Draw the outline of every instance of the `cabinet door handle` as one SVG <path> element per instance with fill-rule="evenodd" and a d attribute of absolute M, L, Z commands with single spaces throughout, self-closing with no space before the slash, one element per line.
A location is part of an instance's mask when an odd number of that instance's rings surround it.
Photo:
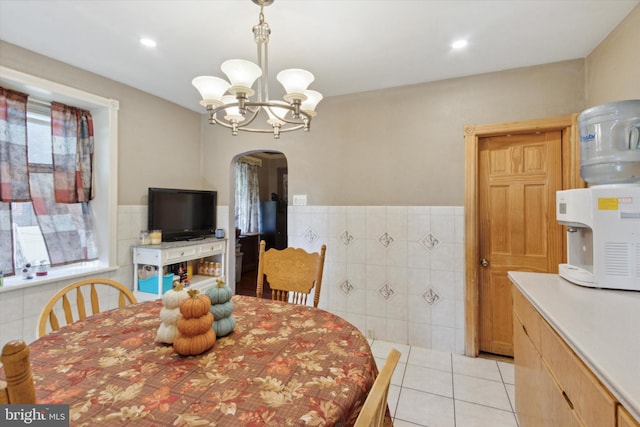
<path fill-rule="evenodd" d="M 525 335 L 529 336 L 526 326 L 523 324 L 521 324 L 523 331 L 525 334 Z"/>
<path fill-rule="evenodd" d="M 573 404 L 568 396 L 564 390 L 563 389 L 562 394 L 564 398 L 571 410 L 575 409 L 574 408 Z"/>

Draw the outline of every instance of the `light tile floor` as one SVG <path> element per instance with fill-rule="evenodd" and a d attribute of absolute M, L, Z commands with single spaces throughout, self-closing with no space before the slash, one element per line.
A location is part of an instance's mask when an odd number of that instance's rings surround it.
<path fill-rule="evenodd" d="M 396 348 L 402 354 L 391 381 L 388 399 L 388 404 L 396 427 L 518 427 L 515 414 L 514 389 L 514 369 L 511 363 L 478 358 L 473 358 L 445 352 L 376 340 L 370 342 L 378 367 L 381 368 L 391 348 Z"/>

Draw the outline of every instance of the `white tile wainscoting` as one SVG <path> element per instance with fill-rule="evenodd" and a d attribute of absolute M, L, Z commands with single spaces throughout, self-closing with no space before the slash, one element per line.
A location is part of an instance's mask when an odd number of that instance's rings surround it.
<path fill-rule="evenodd" d="M 368 338 L 463 354 L 464 350 L 464 213 L 463 207 L 393 206 L 290 206 L 288 210 L 288 244 L 317 252 L 323 243 L 327 245 L 327 251 L 321 296 L 319 306 L 348 320 L 360 329 Z"/>
<path fill-rule="evenodd" d="M 464 257 L 463 246 L 464 212 L 462 207 L 394 206 L 290 206 L 288 210 L 288 229 L 289 245 L 317 252 L 323 243 L 328 248 L 319 307 L 348 319 L 369 338 L 462 354 L 464 350 Z M 45 285 L 13 290 L 4 289 L 0 294 L 0 346 L 11 339 L 22 338 L 29 343 L 36 338 L 36 324 L 40 311 L 50 296 L 71 280 L 66 280 Z M 131 247 L 137 243 L 140 229 L 146 229 L 147 206 L 118 206 L 118 239 L 117 258 L 118 270 L 105 275 L 132 287 L 133 277 Z M 218 206 L 218 227 L 228 231 L 228 206 Z"/>

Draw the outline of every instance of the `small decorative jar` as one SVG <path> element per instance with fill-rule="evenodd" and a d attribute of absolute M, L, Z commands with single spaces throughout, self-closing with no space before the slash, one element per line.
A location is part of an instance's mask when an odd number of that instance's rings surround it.
<path fill-rule="evenodd" d="M 149 233 L 150 241 L 151 245 L 156 245 L 161 244 L 162 240 L 162 231 L 160 230 L 153 230 Z"/>
<path fill-rule="evenodd" d="M 34 276 L 33 271 L 33 267 L 31 263 L 26 263 L 22 269 L 22 273 L 23 279 L 27 280 L 28 279 L 33 279 Z"/>
<path fill-rule="evenodd" d="M 221 263 L 214 263 L 213 276 L 219 277 L 220 276 L 222 272 Z"/>
<path fill-rule="evenodd" d="M 36 276 L 44 276 L 48 275 L 49 265 L 46 260 L 42 260 L 38 266 L 36 268 Z"/>
<path fill-rule="evenodd" d="M 148 231 L 146 230 L 142 230 L 141 232 L 140 230 L 139 243 L 141 245 L 147 245 L 151 244 L 150 236 Z"/>

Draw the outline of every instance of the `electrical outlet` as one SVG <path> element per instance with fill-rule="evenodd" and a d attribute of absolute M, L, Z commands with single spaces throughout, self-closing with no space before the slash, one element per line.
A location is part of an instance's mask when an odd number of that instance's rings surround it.
<path fill-rule="evenodd" d="M 298 206 L 306 206 L 307 204 L 307 195 L 293 195 L 293 205 Z"/>
<path fill-rule="evenodd" d="M 366 334 L 368 339 L 375 339 L 375 333 L 374 329 L 370 328 L 368 328 Z"/>

